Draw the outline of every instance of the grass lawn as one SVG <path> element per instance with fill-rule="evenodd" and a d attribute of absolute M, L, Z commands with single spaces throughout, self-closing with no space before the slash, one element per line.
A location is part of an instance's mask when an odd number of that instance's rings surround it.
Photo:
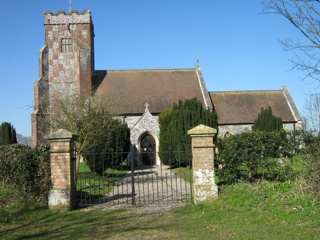
<path fill-rule="evenodd" d="M 219 193 L 219 198 L 212 203 L 188 206 L 161 213 L 153 213 L 143 214 L 135 209 L 129 209 L 117 210 L 113 209 L 103 210 L 94 210 L 82 209 L 69 212 L 60 212 L 34 207 L 27 209 L 16 208 L 12 207 L 7 209 L 8 215 L 8 223 L 0 222 L 0 239 L 137 239 L 320 239 L 320 202 L 298 194 L 294 186 L 288 183 L 270 183 L 264 182 L 257 185 L 251 185 L 242 183 L 231 186 L 222 186 Z"/>
<path fill-rule="evenodd" d="M 96 176 L 84 162 L 80 162 L 79 169 L 77 177 L 77 191 L 81 190 L 87 194 L 95 195 L 104 194 L 109 192 L 113 190 L 114 183 L 120 179 L 130 171 L 128 170 L 124 170 L 120 168 L 119 170 L 115 169 L 115 170 L 109 168 L 104 172 L 103 176 Z"/>

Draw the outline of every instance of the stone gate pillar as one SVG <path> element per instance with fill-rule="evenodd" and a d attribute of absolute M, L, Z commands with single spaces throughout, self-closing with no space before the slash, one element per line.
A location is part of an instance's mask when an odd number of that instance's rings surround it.
<path fill-rule="evenodd" d="M 194 128 L 189 130 L 187 135 L 190 135 L 192 139 L 192 155 L 193 183 L 194 203 L 196 204 L 210 202 L 218 197 L 218 188 L 215 182 L 214 175 L 214 145 L 213 141 L 217 131 L 216 129 L 206 126 L 201 124 Z"/>
<path fill-rule="evenodd" d="M 74 142 L 78 136 L 64 129 L 61 129 L 56 132 L 47 135 L 47 139 L 50 145 L 50 155 L 51 173 L 51 177 L 53 188 L 50 190 L 48 202 L 49 208 L 54 209 L 65 210 L 63 211 L 71 210 L 75 208 L 75 196 L 76 192 L 75 183 L 75 165 L 74 146 Z"/>

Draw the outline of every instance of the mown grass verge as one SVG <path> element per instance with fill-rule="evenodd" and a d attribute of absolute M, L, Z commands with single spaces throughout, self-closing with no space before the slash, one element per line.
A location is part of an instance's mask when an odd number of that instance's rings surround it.
<path fill-rule="evenodd" d="M 0 225 L 0 239 L 7 239 L 135 239 L 271 239 L 320 239 L 320 202 L 311 197 L 300 195 L 293 183 L 281 183 L 263 182 L 258 184 L 241 183 L 230 186 L 221 186 L 218 200 L 211 203 L 198 205 L 193 205 L 175 209 L 169 212 L 149 214 L 143 214 L 143 210 L 138 212 L 134 209 L 114 210 L 96 210 L 88 211 L 84 209 L 68 212 L 59 212 L 33 206 L 27 209 L 23 208 L 7 208 L 9 221 Z"/>

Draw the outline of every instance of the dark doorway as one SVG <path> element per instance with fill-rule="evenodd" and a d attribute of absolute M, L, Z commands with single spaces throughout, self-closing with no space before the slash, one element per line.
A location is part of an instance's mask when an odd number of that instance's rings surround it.
<path fill-rule="evenodd" d="M 157 162 L 155 160 L 156 152 L 156 146 L 155 139 L 150 135 L 146 135 L 142 138 L 140 146 L 140 151 L 142 154 L 142 161 L 144 165 L 153 165 Z"/>

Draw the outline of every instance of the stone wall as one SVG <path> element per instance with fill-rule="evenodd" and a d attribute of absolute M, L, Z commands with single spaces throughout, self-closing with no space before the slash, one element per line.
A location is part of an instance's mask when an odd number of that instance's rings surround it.
<path fill-rule="evenodd" d="M 239 134 L 243 132 L 250 131 L 251 131 L 253 124 L 244 124 L 240 125 L 240 124 L 238 125 L 222 125 L 218 126 L 218 137 L 221 138 L 231 135 Z M 299 123 L 285 123 L 283 124 L 283 128 L 288 131 L 299 130 L 303 129 L 302 128 L 301 123 L 297 122 Z"/>
<path fill-rule="evenodd" d="M 243 125 L 222 125 L 218 126 L 218 137 L 221 138 L 231 135 L 233 135 L 241 133 L 247 131 L 251 131 L 252 125 L 253 124 L 247 124 Z"/>

